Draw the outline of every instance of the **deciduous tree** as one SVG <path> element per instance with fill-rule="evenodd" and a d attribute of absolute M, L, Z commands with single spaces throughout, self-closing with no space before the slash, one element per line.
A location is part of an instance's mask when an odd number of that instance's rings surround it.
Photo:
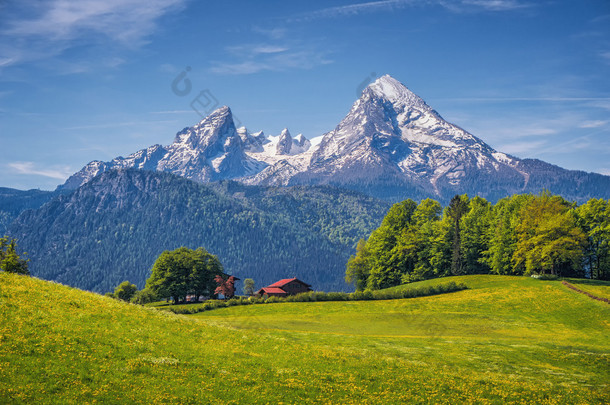
<path fill-rule="evenodd" d="M 128 281 L 124 281 L 116 287 L 115 292 L 114 290 L 113 296 L 118 299 L 128 302 L 130 301 L 137 291 L 137 285 L 133 284 Z"/>
<path fill-rule="evenodd" d="M 230 299 L 234 296 L 235 290 L 235 285 L 236 279 L 234 276 L 230 276 L 225 279 L 222 275 L 217 275 L 214 280 L 218 285 L 215 290 L 215 294 L 222 294 L 225 299 Z"/>
<path fill-rule="evenodd" d="M 153 266 L 151 276 L 147 281 L 146 288 L 150 289 L 154 295 L 160 298 L 172 298 L 175 303 L 185 302 L 187 294 L 210 296 L 214 294 L 215 283 L 213 278 L 218 274 L 222 274 L 223 268 L 216 256 L 212 255 L 202 248 L 194 250 L 182 247 L 171 251 L 165 251 L 158 257 Z"/>
<path fill-rule="evenodd" d="M 577 226 L 575 213 L 570 204 L 558 196 L 554 196 L 548 193 L 542 193 L 520 209 L 520 222 L 516 229 L 517 235 L 516 249 L 513 256 L 514 265 L 525 265 L 527 273 L 538 272 L 556 274 L 560 273 L 562 269 L 570 270 L 578 267 L 582 257 L 585 244 L 585 236 L 581 229 Z"/>
<path fill-rule="evenodd" d="M 253 296 L 255 291 L 255 283 L 253 279 L 251 278 L 246 278 L 244 281 L 243 291 L 244 295 L 251 296 Z"/>

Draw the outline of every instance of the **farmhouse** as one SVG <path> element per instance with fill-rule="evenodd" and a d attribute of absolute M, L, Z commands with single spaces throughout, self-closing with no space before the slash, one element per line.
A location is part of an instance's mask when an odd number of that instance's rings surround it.
<path fill-rule="evenodd" d="M 283 297 L 311 291 L 310 285 L 296 278 L 291 278 L 289 279 L 283 279 L 272 284 L 266 287 L 262 288 L 256 292 L 256 296 L 264 296 L 262 295 Z"/>

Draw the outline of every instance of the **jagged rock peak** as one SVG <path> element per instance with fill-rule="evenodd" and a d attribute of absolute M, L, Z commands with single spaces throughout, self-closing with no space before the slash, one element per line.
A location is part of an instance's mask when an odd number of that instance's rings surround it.
<path fill-rule="evenodd" d="M 287 128 L 284 128 L 281 133 L 276 147 L 276 154 L 282 155 L 286 155 L 290 153 L 293 141 L 290 133 Z"/>

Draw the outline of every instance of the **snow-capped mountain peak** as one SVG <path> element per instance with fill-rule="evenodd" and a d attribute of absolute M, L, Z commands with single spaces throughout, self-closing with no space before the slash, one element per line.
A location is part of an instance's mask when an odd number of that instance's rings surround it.
<path fill-rule="evenodd" d="M 406 106 L 410 106 L 422 109 L 431 110 L 431 108 L 421 98 L 411 91 L 403 84 L 389 75 L 386 74 L 367 86 L 363 93 L 364 93 L 365 97 L 371 95 L 384 99 L 395 105 Z"/>
<path fill-rule="evenodd" d="M 309 140 L 301 134 L 293 137 L 286 128 L 277 136 L 267 136 L 261 131 L 252 134 L 244 127 L 236 128 L 230 108 L 223 106 L 195 125 L 178 132 L 173 143 L 167 146 L 154 145 L 125 157 L 119 157 L 107 162 L 93 161 L 59 187 L 73 190 L 108 169 L 128 167 L 171 172 L 199 182 L 233 179 L 257 185 L 331 184 L 363 191 L 375 196 L 395 200 L 407 198 L 435 197 L 447 200 L 457 193 L 479 194 L 492 199 L 518 192 L 539 191 L 544 188 L 553 191 L 561 184 L 574 195 L 588 183 L 582 179 L 588 174 L 578 175 L 539 161 L 521 160 L 497 151 L 461 128 L 446 121 L 421 98 L 391 76 L 385 74 L 365 88 L 348 113 L 334 130 Z M 544 175 L 551 172 L 562 177 L 562 181 L 550 182 Z M 598 183 L 610 190 L 610 177 L 602 176 Z"/>

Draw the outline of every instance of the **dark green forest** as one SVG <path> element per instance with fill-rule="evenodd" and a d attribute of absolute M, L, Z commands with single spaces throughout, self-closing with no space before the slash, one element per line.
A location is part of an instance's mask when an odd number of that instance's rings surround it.
<path fill-rule="evenodd" d="M 0 187 L 0 235 L 4 235 L 10 225 L 20 213 L 27 209 L 37 209 L 58 194 L 56 192 L 37 190 L 29 190 L 25 191 Z"/>
<path fill-rule="evenodd" d="M 466 195 L 456 195 L 444 209 L 437 200 L 425 199 L 418 204 L 409 199 L 393 205 L 380 226 L 365 240 L 359 241 L 356 254 L 348 260 L 345 280 L 355 285 L 357 290 L 378 289 L 421 280 L 451 275 L 479 274 L 530 275 L 548 274 L 554 276 L 610 279 L 610 200 L 592 199 L 580 206 L 559 196 L 545 192 L 538 195 L 522 194 L 501 199 L 494 205 L 480 197 L 470 198 Z"/>
<path fill-rule="evenodd" d="M 349 288 L 344 281 L 345 264 L 359 239 L 368 235 L 378 226 L 391 204 L 354 192 L 328 187 L 269 187 L 247 186 L 234 182 L 203 185 L 171 174 L 136 170 L 119 170 L 105 173 L 70 194 L 60 195 L 36 210 L 25 211 L 12 224 L 7 233 L 18 240 L 20 250 L 28 252 L 30 272 L 35 276 L 102 293 L 109 292 L 126 279 L 143 288 L 156 258 L 164 251 L 184 246 L 192 249 L 202 246 L 219 258 L 226 272 L 242 279 L 253 278 L 258 288 L 282 278 L 297 277 L 311 284 L 317 289 L 344 291 Z"/>

